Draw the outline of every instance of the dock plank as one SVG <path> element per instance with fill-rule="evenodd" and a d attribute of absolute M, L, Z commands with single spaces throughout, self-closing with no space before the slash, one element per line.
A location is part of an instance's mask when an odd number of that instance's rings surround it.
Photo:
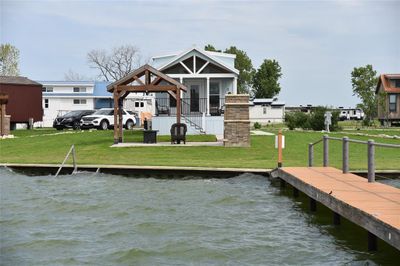
<path fill-rule="evenodd" d="M 400 189 L 387 185 L 376 182 L 368 184 L 368 180 L 359 176 L 349 173 L 344 175 L 342 171 L 332 167 L 285 167 L 277 170 L 278 176 L 307 195 L 323 204 L 332 210 L 369 231 L 393 246 L 400 250 Z"/>

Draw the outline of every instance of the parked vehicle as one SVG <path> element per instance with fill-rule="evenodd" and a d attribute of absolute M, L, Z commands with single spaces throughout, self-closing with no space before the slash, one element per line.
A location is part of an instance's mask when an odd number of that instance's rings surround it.
<path fill-rule="evenodd" d="M 114 109 L 110 108 L 103 108 L 98 110 L 94 113 L 90 115 L 82 117 L 81 122 L 81 128 L 96 128 L 100 130 L 105 130 L 114 126 Z M 135 113 L 129 111 L 123 110 L 123 124 L 126 129 L 130 129 L 135 126 L 137 121 Z"/>
<path fill-rule="evenodd" d="M 347 120 L 363 120 L 364 118 L 364 112 L 360 109 L 346 109 L 340 108 L 341 111 L 339 115 L 339 119 L 342 121 Z"/>
<path fill-rule="evenodd" d="M 90 115 L 94 113 L 96 111 L 92 110 L 74 110 L 76 111 L 71 111 L 61 116 L 59 116 L 54 120 L 53 124 L 53 128 L 55 128 L 58 130 L 62 130 L 66 128 L 72 128 L 75 130 L 80 129 L 80 122 L 83 116 Z"/>

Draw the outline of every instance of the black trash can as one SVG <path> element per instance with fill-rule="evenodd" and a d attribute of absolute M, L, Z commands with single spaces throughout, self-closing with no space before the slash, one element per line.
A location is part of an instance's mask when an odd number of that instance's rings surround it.
<path fill-rule="evenodd" d="M 144 130 L 143 133 L 143 142 L 146 143 L 157 143 L 157 134 L 158 130 Z"/>

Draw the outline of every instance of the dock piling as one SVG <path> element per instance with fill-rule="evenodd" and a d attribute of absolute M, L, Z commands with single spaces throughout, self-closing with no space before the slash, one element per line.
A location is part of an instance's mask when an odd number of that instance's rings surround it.
<path fill-rule="evenodd" d="M 293 197 L 297 198 L 298 196 L 299 198 L 299 190 L 297 188 L 293 187 Z"/>
<path fill-rule="evenodd" d="M 333 224 L 336 225 L 340 225 L 341 223 L 341 218 L 340 214 L 339 214 L 335 212 L 333 212 Z"/>
<path fill-rule="evenodd" d="M 368 232 L 368 251 L 376 251 L 377 249 L 377 237 L 373 234 L 370 232 Z"/>
<path fill-rule="evenodd" d="M 316 212 L 317 208 L 317 205 L 316 200 L 310 197 L 309 205 L 310 207 L 310 211 L 312 212 Z"/>

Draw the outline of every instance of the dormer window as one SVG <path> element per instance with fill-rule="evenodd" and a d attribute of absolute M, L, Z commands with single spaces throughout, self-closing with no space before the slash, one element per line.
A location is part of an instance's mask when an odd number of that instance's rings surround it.
<path fill-rule="evenodd" d="M 84 87 L 74 87 L 73 90 L 74 93 L 81 93 L 86 92 L 86 88 Z"/>

